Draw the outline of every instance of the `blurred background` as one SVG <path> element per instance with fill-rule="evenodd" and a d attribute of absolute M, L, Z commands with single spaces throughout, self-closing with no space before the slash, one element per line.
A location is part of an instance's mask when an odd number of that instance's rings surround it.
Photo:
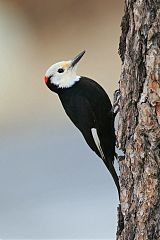
<path fill-rule="evenodd" d="M 115 239 L 117 220 L 117 212 L 118 198 L 115 186 L 108 172 L 100 159 L 89 149 L 80 133 L 72 124 L 64 112 L 57 95 L 52 93 L 44 84 L 43 79 L 45 72 L 50 65 L 58 61 L 70 59 L 80 52 L 85 49 L 86 53 L 79 64 L 78 74 L 90 77 L 99 82 L 107 91 L 111 99 L 114 91 L 117 87 L 120 73 L 120 60 L 118 54 L 118 48 L 120 32 L 120 24 L 123 13 L 123 0 L 107 0 L 44 0 L 0 0 L 0 117 L 1 132 L 0 143 L 0 238 L 7 238 L 66 239 Z"/>

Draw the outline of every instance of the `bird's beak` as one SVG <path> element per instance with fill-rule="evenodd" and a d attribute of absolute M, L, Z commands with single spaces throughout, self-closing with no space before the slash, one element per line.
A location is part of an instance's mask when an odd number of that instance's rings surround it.
<path fill-rule="evenodd" d="M 72 61 L 71 59 L 71 66 L 69 67 L 73 68 L 80 60 L 85 53 L 85 51 L 82 52 L 76 56 Z"/>

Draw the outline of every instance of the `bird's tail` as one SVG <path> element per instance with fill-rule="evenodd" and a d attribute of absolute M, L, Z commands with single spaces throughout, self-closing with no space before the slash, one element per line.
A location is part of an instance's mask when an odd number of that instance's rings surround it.
<path fill-rule="evenodd" d="M 112 159 L 108 158 L 110 157 L 105 157 L 107 158 L 103 159 L 104 163 L 109 171 L 111 175 L 112 176 L 118 191 L 119 198 L 120 200 L 120 190 L 119 179 L 114 167 Z"/>

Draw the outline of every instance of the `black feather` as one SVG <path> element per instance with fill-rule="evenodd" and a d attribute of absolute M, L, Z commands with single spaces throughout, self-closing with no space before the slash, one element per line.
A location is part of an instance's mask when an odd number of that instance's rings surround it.
<path fill-rule="evenodd" d="M 112 105 L 109 98 L 107 94 L 101 86 L 96 82 L 86 77 L 81 77 L 79 81 L 75 82 L 75 84 L 69 88 L 61 89 L 52 84 L 48 83 L 47 84 L 50 89 L 58 94 L 66 113 L 75 125 L 82 133 L 87 143 L 94 152 L 101 158 L 111 174 L 117 187 L 120 196 L 120 189 L 118 177 L 114 167 L 115 145 L 114 115 L 112 111 Z M 100 141 L 100 146 L 102 150 L 104 155 L 103 157 L 94 140 L 91 130 L 93 128 L 97 129 L 97 134 Z"/>

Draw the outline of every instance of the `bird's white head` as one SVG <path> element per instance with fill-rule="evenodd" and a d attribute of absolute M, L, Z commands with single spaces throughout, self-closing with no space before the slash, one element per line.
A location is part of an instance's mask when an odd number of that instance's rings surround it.
<path fill-rule="evenodd" d="M 48 86 L 48 84 L 52 84 L 57 86 L 57 88 L 68 88 L 72 86 L 75 82 L 79 81 L 80 78 L 81 77 L 76 74 L 77 64 L 82 57 L 84 55 L 85 51 L 83 51 L 74 58 L 72 60 L 66 61 L 62 61 L 52 65 L 49 68 L 46 72 L 44 79 L 45 82 Z"/>

